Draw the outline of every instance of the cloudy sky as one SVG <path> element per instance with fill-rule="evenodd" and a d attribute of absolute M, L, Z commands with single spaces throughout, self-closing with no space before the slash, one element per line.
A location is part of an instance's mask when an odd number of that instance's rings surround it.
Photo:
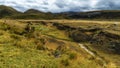
<path fill-rule="evenodd" d="M 33 8 L 33 9 L 37 9 L 41 11 L 48 12 L 62 12 L 73 11 L 77 12 L 75 11 L 86 11 L 101 10 L 116 10 L 120 9 L 120 0 L 0 0 L 0 5 L 4 5 L 11 6 L 20 11 L 24 12 L 25 10 Z"/>

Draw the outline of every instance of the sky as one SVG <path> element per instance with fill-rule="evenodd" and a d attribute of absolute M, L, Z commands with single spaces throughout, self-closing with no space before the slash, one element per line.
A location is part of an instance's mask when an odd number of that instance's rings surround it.
<path fill-rule="evenodd" d="M 18 10 L 18 11 L 22 11 L 23 12 L 29 9 L 35 9 L 45 12 L 54 12 L 52 13 L 65 12 L 71 11 L 75 12 L 84 11 L 88 11 L 103 10 L 119 10 L 120 8 L 120 0 L 0 0 L 0 5 L 5 5 L 10 6 Z"/>

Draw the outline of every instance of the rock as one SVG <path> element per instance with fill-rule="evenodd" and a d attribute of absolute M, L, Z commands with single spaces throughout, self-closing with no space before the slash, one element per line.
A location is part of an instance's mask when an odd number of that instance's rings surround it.
<path fill-rule="evenodd" d="M 87 33 L 85 33 L 81 31 L 75 30 L 71 32 L 70 35 L 70 36 L 74 41 L 79 42 L 86 42 L 90 40 L 91 38 L 91 36 L 86 34 Z"/>

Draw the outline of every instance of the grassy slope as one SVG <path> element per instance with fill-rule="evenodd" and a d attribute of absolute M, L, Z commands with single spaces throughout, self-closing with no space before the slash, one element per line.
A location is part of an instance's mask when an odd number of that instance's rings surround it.
<path fill-rule="evenodd" d="M 37 38 L 35 36 L 34 38 L 34 33 L 30 34 L 31 35 L 27 34 L 20 35 L 24 30 L 24 26 L 25 28 L 26 23 L 20 23 L 16 21 L 7 21 L 7 23 L 2 23 L 5 21 L 0 21 L 0 67 L 3 68 L 39 68 L 62 68 L 60 67 L 65 68 L 100 68 L 103 66 L 99 64 L 100 60 L 97 60 L 93 57 L 87 54 L 85 51 L 78 47 L 78 44 L 70 41 L 71 39 L 67 37 L 67 35 L 62 31 L 60 31 L 55 28 L 53 28 L 49 26 L 44 26 L 40 24 L 38 25 L 33 25 L 35 28 L 35 32 L 39 33 L 38 34 Z M 64 43 L 63 48 L 62 50 L 57 50 L 55 47 L 60 45 L 60 43 Z M 46 39 L 46 45 L 45 43 L 44 45 L 42 40 L 38 41 L 39 40 L 38 36 L 41 39 Z M 55 53 L 56 54 L 60 52 L 64 52 L 58 57 L 55 57 Z M 42 45 L 45 49 L 41 49 L 41 47 Z M 55 40 L 56 42 L 49 42 L 53 40 L 54 41 Z M 52 39 L 52 40 L 49 40 L 49 38 Z M 44 47 L 45 45 L 47 48 Z M 37 41 L 37 45 L 36 43 Z M 65 46 L 65 50 L 64 48 Z M 22 24 L 22 27 L 21 26 Z"/>
<path fill-rule="evenodd" d="M 69 20 L 71 21 L 65 20 L 64 21 L 62 20 L 63 21 L 59 20 L 58 22 L 64 22 L 64 24 L 75 27 L 89 28 L 92 27 L 93 28 L 98 27 L 96 28 L 100 27 L 98 28 L 103 28 L 105 32 L 106 31 L 110 33 L 115 34 L 120 36 L 120 29 L 119 31 L 120 26 L 119 28 L 120 22 L 117 22 L 117 26 L 113 26 L 111 25 L 115 24 L 116 21 L 98 21 L 84 20 L 76 20 L 78 21 L 74 20 Z M 119 67 L 117 68 L 119 68 L 120 62 L 119 61 L 120 59 L 118 54 L 108 53 L 106 53 L 106 50 L 102 49 L 97 45 L 91 45 L 87 43 L 88 44 L 84 43 L 92 50 L 97 52 L 95 53 L 99 53 L 97 54 L 101 56 L 105 58 L 103 59 L 105 59 L 109 62 L 110 60 L 112 62 L 111 65 L 114 66 L 113 62 L 114 63 Z M 110 28 L 105 28 L 108 27 Z"/>

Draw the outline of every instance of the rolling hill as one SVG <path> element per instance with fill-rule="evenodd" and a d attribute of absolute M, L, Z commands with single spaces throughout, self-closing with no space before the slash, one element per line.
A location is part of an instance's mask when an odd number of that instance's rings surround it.
<path fill-rule="evenodd" d="M 21 14 L 21 12 L 19 12 L 13 8 L 8 6 L 0 5 L 0 18 L 4 18 L 5 17 L 14 15 L 19 14 Z"/>
<path fill-rule="evenodd" d="M 118 10 L 106 10 L 96 11 L 82 12 L 68 12 L 56 13 L 46 12 L 42 12 L 38 10 L 34 9 L 28 9 L 27 11 L 23 12 L 23 13 L 18 11 L 11 7 L 2 5 L 0 7 L 0 18 L 4 18 L 17 19 L 95 19 L 99 20 L 97 19 L 104 20 L 109 20 L 114 19 L 115 20 L 119 20 L 120 16 L 120 11 Z"/>

